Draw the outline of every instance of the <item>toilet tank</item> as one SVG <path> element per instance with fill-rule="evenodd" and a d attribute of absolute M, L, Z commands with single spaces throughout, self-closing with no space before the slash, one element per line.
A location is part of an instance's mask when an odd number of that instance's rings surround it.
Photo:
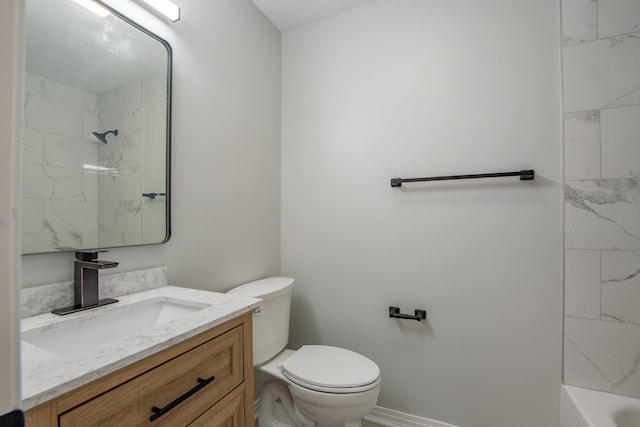
<path fill-rule="evenodd" d="M 254 311 L 253 322 L 253 365 L 257 366 L 271 359 L 286 347 L 288 341 L 291 298 L 293 286 L 295 279 L 284 277 L 272 277 L 244 284 L 232 289 L 227 293 L 241 296 L 257 298 L 262 300 L 258 309 Z"/>

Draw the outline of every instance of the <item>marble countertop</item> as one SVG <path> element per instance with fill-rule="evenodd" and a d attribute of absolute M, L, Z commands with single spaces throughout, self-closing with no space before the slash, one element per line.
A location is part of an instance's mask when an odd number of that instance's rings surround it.
<path fill-rule="evenodd" d="M 21 341 L 22 359 L 22 409 L 26 410 L 128 365 L 198 334 L 256 308 L 261 300 L 257 299 L 172 286 L 165 286 L 154 289 L 118 297 L 118 303 L 64 316 L 58 316 L 50 313 L 24 318 L 21 323 L 21 331 L 28 336 L 44 332 L 57 327 L 63 322 L 81 323 L 112 310 L 121 310 L 129 305 L 150 299 L 187 301 L 197 305 L 206 307 L 188 315 L 159 325 L 139 333 L 124 337 L 87 350 L 63 356 L 49 353 L 26 341 Z"/>

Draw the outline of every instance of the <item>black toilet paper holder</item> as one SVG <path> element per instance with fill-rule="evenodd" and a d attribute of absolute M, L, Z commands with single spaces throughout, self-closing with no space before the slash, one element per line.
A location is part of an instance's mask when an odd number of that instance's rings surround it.
<path fill-rule="evenodd" d="M 427 314 L 426 310 L 418 309 L 414 310 L 415 315 L 406 314 L 400 313 L 400 308 L 393 306 L 389 306 L 389 318 L 396 318 L 414 320 L 420 321 L 426 319 L 426 314 Z"/>

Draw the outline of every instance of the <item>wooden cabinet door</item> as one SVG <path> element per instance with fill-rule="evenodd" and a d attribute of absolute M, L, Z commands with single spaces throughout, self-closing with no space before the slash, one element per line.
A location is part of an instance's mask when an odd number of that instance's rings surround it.
<path fill-rule="evenodd" d="M 194 421 L 189 427 L 245 427 L 245 421 L 244 416 L 245 412 L 244 405 L 244 385 L 238 387 L 228 395 Z M 248 420 L 250 426 L 254 420 Z"/>

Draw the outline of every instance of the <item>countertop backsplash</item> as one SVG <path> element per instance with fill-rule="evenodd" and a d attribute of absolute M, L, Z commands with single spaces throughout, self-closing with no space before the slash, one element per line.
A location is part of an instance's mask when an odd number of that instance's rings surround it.
<path fill-rule="evenodd" d="M 116 298 L 121 296 L 152 289 L 167 286 L 166 265 L 147 269 L 121 273 L 100 275 L 99 298 Z M 73 281 L 54 284 L 23 289 L 21 291 L 21 317 L 25 318 L 49 312 L 54 309 L 74 305 L 74 285 Z"/>

